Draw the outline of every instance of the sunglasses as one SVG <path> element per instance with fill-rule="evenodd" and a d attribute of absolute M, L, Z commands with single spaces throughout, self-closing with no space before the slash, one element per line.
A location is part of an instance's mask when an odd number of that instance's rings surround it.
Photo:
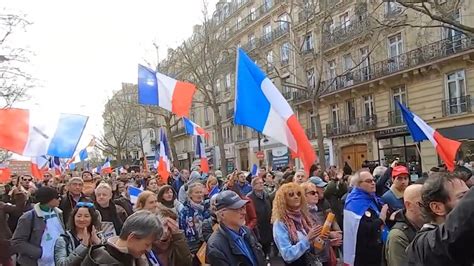
<path fill-rule="evenodd" d="M 309 191 L 305 193 L 308 194 L 309 194 L 313 196 L 317 195 L 317 192 L 315 191 Z"/>
<path fill-rule="evenodd" d="M 288 195 L 290 197 L 294 197 L 296 195 L 299 197 L 301 197 L 301 192 L 297 191 L 299 192 L 294 193 L 296 192 L 289 192 Z"/>
<path fill-rule="evenodd" d="M 33 180 L 31 179 L 21 179 L 26 182 L 31 182 Z"/>
<path fill-rule="evenodd" d="M 90 202 L 78 202 L 76 205 L 76 207 L 81 208 L 79 207 L 93 208 L 94 206 L 94 204 Z"/>

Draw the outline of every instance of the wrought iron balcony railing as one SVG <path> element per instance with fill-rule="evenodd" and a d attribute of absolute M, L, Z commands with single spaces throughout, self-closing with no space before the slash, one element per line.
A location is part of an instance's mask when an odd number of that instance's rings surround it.
<path fill-rule="evenodd" d="M 442 100 L 442 110 L 443 116 L 448 116 L 460 114 L 464 113 L 468 113 L 472 112 L 472 102 L 469 94 L 461 97 L 453 98 Z"/>
<path fill-rule="evenodd" d="M 327 30 L 323 32 L 322 46 L 324 50 L 351 40 L 361 35 L 362 33 L 367 32 L 371 25 L 369 19 L 358 19 L 356 20 L 339 26 L 331 30 Z"/>
<path fill-rule="evenodd" d="M 312 128 L 309 128 L 305 130 L 306 134 L 308 138 L 308 139 L 312 140 L 310 139 L 316 139 L 317 133 L 316 135 L 316 130 Z"/>
<path fill-rule="evenodd" d="M 333 136 L 346 134 L 358 132 L 373 129 L 375 129 L 377 125 L 377 115 L 372 115 L 370 116 L 356 117 L 356 118 L 343 121 L 339 121 L 336 123 L 332 123 L 326 124 L 326 136 Z"/>
<path fill-rule="evenodd" d="M 228 109 L 226 113 L 226 117 L 229 118 L 233 117 L 234 113 L 234 108 L 230 109 Z"/>

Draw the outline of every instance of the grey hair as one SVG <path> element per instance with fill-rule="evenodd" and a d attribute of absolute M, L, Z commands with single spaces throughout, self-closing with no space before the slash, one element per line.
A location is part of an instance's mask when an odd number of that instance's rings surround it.
<path fill-rule="evenodd" d="M 254 187 L 255 185 L 256 180 L 259 179 L 263 181 L 263 178 L 261 177 L 256 177 L 254 178 L 253 178 L 251 182 L 251 186 Z"/>
<path fill-rule="evenodd" d="M 146 210 L 142 210 L 134 213 L 127 218 L 124 223 L 120 235 L 120 239 L 125 240 L 132 234 L 138 239 L 142 239 L 151 236 L 155 239 L 161 238 L 163 231 L 163 226 L 161 222 L 157 216 L 151 212 Z"/>
<path fill-rule="evenodd" d="M 193 183 L 188 186 L 187 195 L 189 197 L 190 197 L 192 192 L 197 186 L 201 186 L 204 187 L 204 185 L 198 182 L 194 182 L 196 183 Z"/>
<path fill-rule="evenodd" d="M 372 175 L 375 177 L 377 176 L 379 177 L 383 176 L 387 169 L 387 167 L 383 166 L 377 166 L 373 171 Z"/>
<path fill-rule="evenodd" d="M 358 187 L 362 180 L 361 179 L 361 173 L 366 172 L 368 172 L 370 175 L 370 170 L 366 168 L 363 168 L 359 170 L 351 177 L 350 184 L 353 187 Z"/>
<path fill-rule="evenodd" d="M 101 182 L 95 189 L 94 191 L 96 194 L 98 190 L 101 189 L 106 189 L 110 191 L 111 193 L 113 192 L 112 188 L 109 184 L 105 182 Z"/>

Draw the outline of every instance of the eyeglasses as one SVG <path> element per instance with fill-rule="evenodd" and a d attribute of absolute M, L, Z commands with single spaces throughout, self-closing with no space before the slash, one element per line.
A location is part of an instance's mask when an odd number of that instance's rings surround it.
<path fill-rule="evenodd" d="M 33 180 L 30 178 L 28 179 L 21 179 L 26 182 L 30 182 Z"/>
<path fill-rule="evenodd" d="M 297 191 L 299 192 L 294 193 L 296 192 L 289 192 L 288 195 L 290 197 L 294 197 L 296 195 L 299 197 L 301 197 L 301 192 Z"/>
<path fill-rule="evenodd" d="M 309 191 L 305 193 L 308 194 L 309 194 L 313 196 L 317 195 L 317 192 L 315 191 Z"/>
<path fill-rule="evenodd" d="M 76 207 L 81 208 L 79 207 L 93 208 L 94 206 L 94 204 L 90 202 L 78 202 L 76 205 Z"/>
<path fill-rule="evenodd" d="M 367 179 L 360 182 L 364 182 L 370 184 L 375 183 L 375 179 Z"/>

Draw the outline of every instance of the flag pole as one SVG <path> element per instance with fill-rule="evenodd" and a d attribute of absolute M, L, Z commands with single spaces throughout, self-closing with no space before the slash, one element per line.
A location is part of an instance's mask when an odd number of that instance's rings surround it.
<path fill-rule="evenodd" d="M 425 169 L 424 167 L 424 163 L 422 159 L 421 152 L 419 146 L 420 144 L 421 146 L 420 142 L 417 142 L 415 146 L 421 162 L 422 173 L 424 168 Z"/>

